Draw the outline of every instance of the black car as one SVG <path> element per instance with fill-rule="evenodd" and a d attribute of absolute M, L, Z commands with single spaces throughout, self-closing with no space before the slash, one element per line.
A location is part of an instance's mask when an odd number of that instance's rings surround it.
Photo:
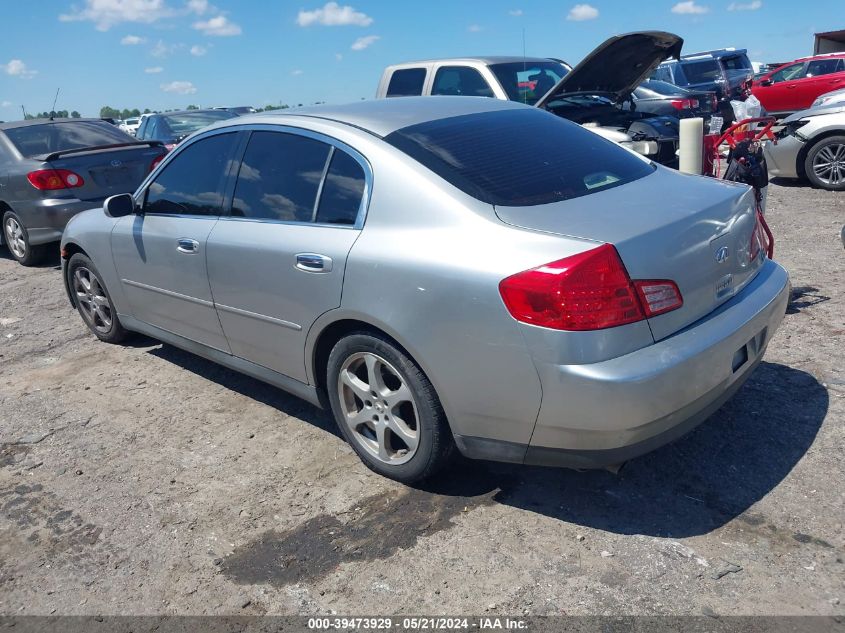
<path fill-rule="evenodd" d="M 682 118 L 702 117 L 706 119 L 718 110 L 718 101 L 714 92 L 688 90 L 661 80 L 647 80 L 641 84 L 633 91 L 631 100 L 625 106 L 636 111 L 659 115 L 667 115 Z"/>
<path fill-rule="evenodd" d="M 227 110 L 189 110 L 145 115 L 136 133 L 136 138 L 143 140 L 156 140 L 162 142 L 167 148 L 171 149 L 189 135 L 216 122 L 237 117 L 238 115 Z"/>
<path fill-rule="evenodd" d="M 16 261 L 24 265 L 34 265 L 41 261 L 50 245 L 59 241 L 66 223 L 75 214 L 100 205 L 110 196 L 134 191 L 166 153 L 162 144 L 155 141 L 140 141 L 107 122 L 99 119 L 60 119 L 56 118 L 11 122 L 0 125 L 0 216 L 2 220 L 2 240 Z"/>

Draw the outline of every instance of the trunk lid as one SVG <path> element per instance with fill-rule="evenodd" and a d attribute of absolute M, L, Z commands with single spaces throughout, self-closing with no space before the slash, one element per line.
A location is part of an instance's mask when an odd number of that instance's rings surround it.
<path fill-rule="evenodd" d="M 84 182 L 82 186 L 67 190 L 80 199 L 88 201 L 99 201 L 110 196 L 122 193 L 133 193 L 149 173 L 154 160 L 167 152 L 163 146 L 144 143 L 122 147 L 103 149 L 89 149 L 58 153 L 47 157 L 43 168 L 64 169 L 69 170 L 81 176 Z"/>
<path fill-rule="evenodd" d="M 644 31 L 611 37 L 600 45 L 589 54 L 553 88 L 537 102 L 536 107 L 544 107 L 551 101 L 567 94 L 579 93 L 600 94 L 613 94 L 620 98 L 625 97 L 647 78 L 661 62 L 671 57 L 679 58 L 684 39 L 674 34 L 660 31 Z"/>
<path fill-rule="evenodd" d="M 614 244 L 632 279 L 649 280 L 669 279 L 677 283 L 683 298 L 683 307 L 648 319 L 655 341 L 665 338 L 707 315 L 738 292 L 753 279 L 763 262 L 764 256 L 750 257 L 752 235 L 757 222 L 753 193 L 747 186 L 696 176 L 688 176 L 660 168 L 655 173 L 625 185 L 569 200 L 535 207 L 496 207 L 497 216 L 506 223 L 524 228 Z"/>

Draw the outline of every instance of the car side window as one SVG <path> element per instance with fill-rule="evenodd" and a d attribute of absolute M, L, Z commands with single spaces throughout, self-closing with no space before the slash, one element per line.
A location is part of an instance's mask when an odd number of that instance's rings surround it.
<path fill-rule="evenodd" d="M 388 87 L 386 97 L 415 96 L 420 96 L 422 95 L 426 74 L 426 68 L 410 68 L 393 71 Z"/>
<path fill-rule="evenodd" d="M 823 60 L 816 60 L 809 62 L 806 75 L 809 77 L 813 77 L 830 74 L 842 70 L 841 63 L 844 60 L 838 59 L 825 59 Z"/>
<path fill-rule="evenodd" d="M 316 222 L 321 223 L 345 225 L 354 225 L 359 213 L 365 189 L 366 180 L 364 170 L 358 161 L 342 150 L 336 149 L 332 157 L 331 162 L 324 181 L 316 217 Z"/>
<path fill-rule="evenodd" d="M 307 137 L 289 133 L 257 131 L 251 135 L 238 175 L 231 214 L 236 217 L 301 222 L 312 222 L 320 183 L 323 177 L 331 147 L 326 143 Z"/>
<path fill-rule="evenodd" d="M 214 216 L 220 215 L 222 210 L 223 194 L 226 179 L 237 142 L 237 133 L 227 133 L 204 138 L 189 145 L 170 161 L 147 189 L 143 210 L 145 214 L 168 214 Z"/>
<path fill-rule="evenodd" d="M 136 132 L 136 137 L 139 139 L 145 139 L 145 132 L 148 125 L 149 118 L 145 118 L 138 128 Z"/>
<path fill-rule="evenodd" d="M 432 89 L 432 95 L 452 95 L 494 97 L 492 89 L 479 72 L 474 68 L 462 66 L 440 67 L 435 76 Z"/>
<path fill-rule="evenodd" d="M 774 83 L 799 79 L 804 77 L 804 65 L 803 61 L 798 63 L 792 64 L 770 75 L 769 79 Z"/>

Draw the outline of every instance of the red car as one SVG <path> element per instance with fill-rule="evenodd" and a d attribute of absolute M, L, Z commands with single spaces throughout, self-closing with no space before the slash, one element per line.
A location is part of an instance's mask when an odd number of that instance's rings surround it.
<path fill-rule="evenodd" d="M 752 92 L 770 114 L 786 114 L 809 108 L 816 97 L 827 92 L 845 87 L 845 52 L 821 55 L 799 59 L 774 69 L 753 82 Z"/>

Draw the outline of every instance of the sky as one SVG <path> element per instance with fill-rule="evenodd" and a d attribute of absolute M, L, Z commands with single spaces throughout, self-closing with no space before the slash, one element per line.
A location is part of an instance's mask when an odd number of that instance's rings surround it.
<path fill-rule="evenodd" d="M 587 3 L 544 0 L 354 0 L 350 3 L 317 0 L 19 0 L 0 0 L 3 29 L 0 39 L 0 120 L 21 119 L 21 104 L 28 113 L 51 110 L 58 89 L 57 110 L 77 110 L 84 116 L 98 116 L 101 106 L 162 110 L 197 105 L 201 107 L 280 104 L 340 103 L 373 97 L 383 68 L 389 64 L 425 58 L 480 55 L 521 55 L 524 49 L 527 56 L 558 57 L 574 64 L 609 36 L 637 30 L 666 30 L 683 36 L 685 53 L 731 46 L 748 49 L 751 60 L 764 62 L 789 61 L 812 53 L 814 32 L 845 29 L 844 0 L 817 0 L 799 3 L 787 0 L 591 0 Z"/>

